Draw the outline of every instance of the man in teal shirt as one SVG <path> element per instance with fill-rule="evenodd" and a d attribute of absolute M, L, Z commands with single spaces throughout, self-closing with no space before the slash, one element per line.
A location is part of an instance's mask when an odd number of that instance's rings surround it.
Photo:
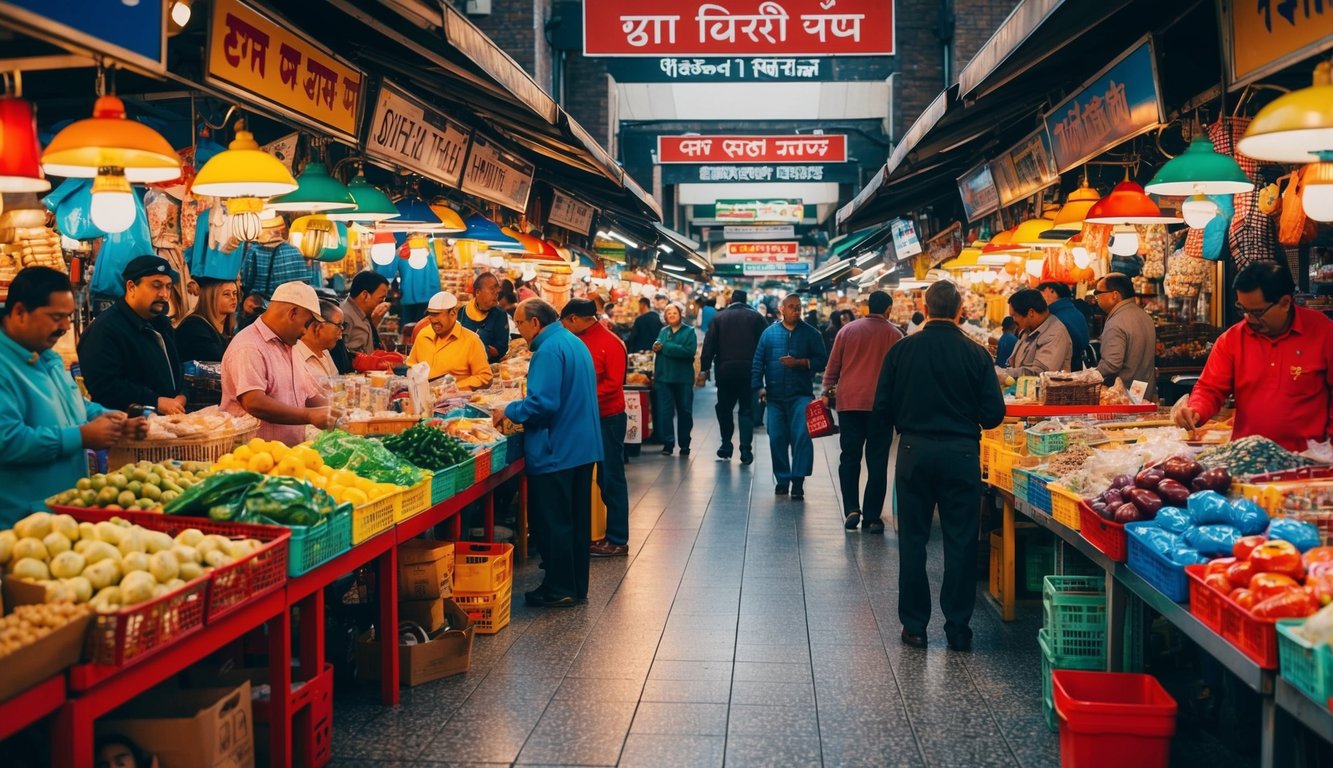
<path fill-rule="evenodd" d="M 11 284 L 7 302 L 0 315 L 0 528 L 8 528 L 28 513 L 43 508 L 45 498 L 73 487 L 87 472 L 85 449 L 108 448 L 125 434 L 142 434 L 146 429 L 145 422 L 85 401 L 53 346 L 70 329 L 75 303 L 68 276 L 43 266 L 22 269 Z"/>

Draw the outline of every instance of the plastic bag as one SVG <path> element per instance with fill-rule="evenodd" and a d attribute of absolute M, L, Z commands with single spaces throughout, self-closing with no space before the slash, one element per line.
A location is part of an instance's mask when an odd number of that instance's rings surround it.
<path fill-rule="evenodd" d="M 1196 526 L 1229 523 L 1232 513 L 1231 507 L 1226 498 L 1214 491 L 1202 491 L 1191 494 L 1188 498 L 1187 508 L 1193 522 Z"/>
<path fill-rule="evenodd" d="M 1279 518 L 1272 521 L 1268 527 L 1266 534 L 1269 539 L 1275 539 L 1287 541 L 1303 553 L 1308 550 L 1321 545 L 1322 543 L 1318 528 L 1311 523 L 1291 518 Z"/>
<path fill-rule="evenodd" d="M 1180 537 L 1165 530 L 1154 526 L 1146 526 L 1134 529 L 1134 534 L 1139 536 L 1148 547 L 1162 555 L 1166 555 L 1173 549 L 1182 545 L 1182 541 Z"/>
<path fill-rule="evenodd" d="M 1266 512 L 1253 501 L 1249 499 L 1239 499 L 1231 503 L 1228 518 L 1225 522 L 1237 528 L 1244 536 L 1262 534 L 1269 525 L 1269 518 Z"/>
<path fill-rule="evenodd" d="M 410 488 L 420 482 L 423 476 L 421 470 L 394 454 L 379 441 L 367 440 L 355 449 L 344 468 L 358 475 L 380 483 L 387 483 Z"/>
<path fill-rule="evenodd" d="M 1186 544 L 1196 549 L 1202 554 L 1212 557 L 1223 557 L 1231 555 L 1234 545 L 1241 537 L 1239 532 L 1235 527 L 1228 525 L 1202 525 L 1187 530 L 1183 538 Z"/>
<path fill-rule="evenodd" d="M 1322 464 L 1333 464 L 1333 441 L 1329 441 L 1317 442 L 1313 440 L 1307 441 L 1307 449 L 1300 454 L 1300 456 L 1311 459 Z"/>
<path fill-rule="evenodd" d="M 77 240 L 89 240 L 99 238 L 105 233 L 91 221 L 91 194 L 92 180 L 84 178 L 68 178 L 44 197 L 41 202 L 55 215 L 57 229 L 65 236 Z"/>
<path fill-rule="evenodd" d="M 1182 566 L 1208 563 L 1211 558 L 1205 556 L 1193 548 L 1183 546 L 1174 548 L 1166 554 L 1171 561 Z"/>
<path fill-rule="evenodd" d="M 301 480 L 282 476 L 269 476 L 246 492 L 244 505 L 246 518 L 268 520 L 282 525 L 306 527 L 321 524 L 336 511 L 337 505 L 325 491 Z"/>
<path fill-rule="evenodd" d="M 1154 519 L 1158 526 L 1171 533 L 1181 536 L 1193 524 L 1192 519 L 1186 510 L 1174 507 L 1162 507 L 1158 511 Z"/>

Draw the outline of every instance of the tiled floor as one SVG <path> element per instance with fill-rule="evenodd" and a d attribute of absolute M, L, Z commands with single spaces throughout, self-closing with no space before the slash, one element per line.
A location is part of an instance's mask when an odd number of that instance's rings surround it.
<path fill-rule="evenodd" d="M 1045 728 L 1040 708 L 1038 611 L 1006 626 L 979 603 L 974 654 L 947 651 L 938 614 L 931 626 L 929 650 L 906 649 L 898 640 L 896 537 L 843 532 L 836 486 L 837 440 L 816 440 L 816 468 L 803 503 L 774 495 L 765 434 L 756 434 L 756 464 L 716 461 L 717 429 L 712 416 L 712 389 L 697 397 L 693 456 L 665 458 L 650 450 L 630 464 L 632 550 L 629 559 L 593 560 L 589 605 L 545 612 L 515 603 L 511 625 L 497 635 L 476 638 L 471 673 L 404 691 L 402 706 L 392 710 L 376 704 L 371 690 L 339 692 L 335 713 L 334 762 L 342 766 L 461 764 L 676 766 L 1057 766 L 1059 739 Z M 515 575 L 515 596 L 539 583 L 539 573 L 531 561 Z M 937 533 L 932 578 L 938 588 L 940 571 Z"/>

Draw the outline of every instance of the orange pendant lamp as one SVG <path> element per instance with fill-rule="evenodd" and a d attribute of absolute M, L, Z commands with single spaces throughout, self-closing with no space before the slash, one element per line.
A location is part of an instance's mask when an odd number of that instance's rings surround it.
<path fill-rule="evenodd" d="M 51 175 L 80 178 L 95 178 L 105 168 L 123 168 L 123 175 L 129 183 L 155 183 L 173 180 L 180 176 L 182 164 L 179 156 L 164 137 L 143 123 L 127 118 L 124 103 L 116 96 L 106 95 L 98 98 L 95 103 L 92 117 L 78 121 L 64 128 L 51 141 L 41 156 L 42 169 Z"/>

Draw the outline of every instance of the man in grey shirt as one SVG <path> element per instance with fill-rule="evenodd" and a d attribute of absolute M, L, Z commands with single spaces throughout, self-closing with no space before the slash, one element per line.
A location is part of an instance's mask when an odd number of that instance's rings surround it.
<path fill-rule="evenodd" d="M 1020 338 L 1009 360 L 1009 367 L 996 367 L 997 377 L 1002 383 L 1006 377 L 1037 376 L 1046 371 L 1070 371 L 1073 346 L 1071 338 L 1064 324 L 1050 312 L 1046 301 L 1040 292 L 1034 289 L 1022 289 L 1009 296 L 1010 315 L 1015 321 Z"/>
<path fill-rule="evenodd" d="M 344 317 L 344 342 L 350 357 L 360 353 L 369 354 L 382 347 L 376 328 L 390 307 L 385 300 L 389 291 L 389 280 L 381 274 L 371 271 L 363 271 L 355 275 L 351 283 L 349 297 L 339 305 Z"/>
<path fill-rule="evenodd" d="M 1108 314 L 1100 337 L 1101 361 L 1097 367 L 1110 384 L 1112 378 L 1118 378 L 1128 390 L 1136 379 L 1147 383 L 1145 400 L 1155 400 L 1156 373 L 1155 368 L 1155 326 L 1151 317 L 1135 300 L 1136 293 L 1130 278 L 1122 273 L 1110 273 L 1097 282 L 1094 292 L 1098 305 Z"/>

